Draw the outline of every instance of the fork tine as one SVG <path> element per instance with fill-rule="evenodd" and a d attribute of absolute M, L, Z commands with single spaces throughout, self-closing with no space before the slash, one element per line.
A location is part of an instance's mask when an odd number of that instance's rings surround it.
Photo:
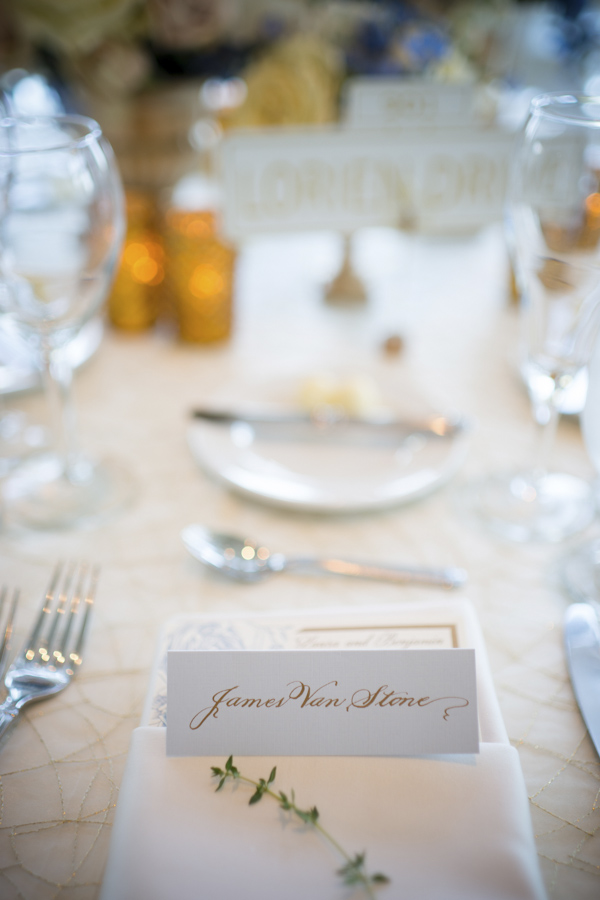
<path fill-rule="evenodd" d="M 91 570 L 89 586 L 87 592 L 83 593 L 83 575 L 77 599 L 77 605 L 72 610 L 72 621 L 76 615 L 80 615 L 81 604 L 84 604 L 83 616 L 77 639 L 74 647 L 69 656 L 69 660 L 73 667 L 81 664 L 81 655 L 87 634 L 90 618 L 91 609 L 94 604 L 100 570 L 99 566 L 94 566 Z M 70 668 L 66 670 L 73 675 L 73 669 Z"/>
<path fill-rule="evenodd" d="M 64 571 L 62 585 L 58 592 L 58 601 L 54 613 L 51 617 L 49 632 L 43 642 L 46 655 L 48 654 L 48 648 L 53 647 L 57 630 L 60 626 L 60 618 L 65 615 L 67 623 L 69 618 L 67 612 L 69 605 L 69 596 L 77 567 L 75 562 L 64 566 Z"/>
<path fill-rule="evenodd" d="M 52 614 L 52 605 L 54 601 L 54 596 L 63 566 L 60 561 L 56 566 L 51 577 L 50 581 L 42 602 L 42 607 L 38 617 L 34 623 L 32 630 L 26 641 L 24 654 L 26 659 L 30 660 L 34 658 L 36 652 L 35 645 L 46 621 L 46 617 Z"/>
<path fill-rule="evenodd" d="M 79 569 L 79 576 L 71 597 L 69 611 L 64 610 L 66 618 L 65 625 L 59 642 L 54 652 L 54 657 L 61 658 L 64 662 L 64 656 L 74 622 L 78 612 L 81 601 L 81 597 L 84 591 L 84 585 L 89 566 L 85 563 L 82 563 Z M 75 569 L 73 569 L 73 577 L 75 573 Z"/>
<path fill-rule="evenodd" d="M 3 672 L 7 654 L 9 649 L 15 615 L 20 593 L 18 589 L 14 589 L 11 604 L 7 616 L 3 635 L 0 640 L 0 673 Z M 8 588 L 3 586 L 0 596 L 0 617 L 2 617 L 6 600 L 8 595 Z"/>

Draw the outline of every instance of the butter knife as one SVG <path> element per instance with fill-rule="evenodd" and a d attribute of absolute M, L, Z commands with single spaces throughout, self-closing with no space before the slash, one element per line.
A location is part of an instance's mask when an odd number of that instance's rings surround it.
<path fill-rule="evenodd" d="M 600 756 L 600 627 L 597 614 L 592 606 L 586 603 L 575 603 L 568 607 L 564 620 L 564 637 L 567 659 L 574 692 L 583 718 L 596 749 Z"/>
<path fill-rule="evenodd" d="M 451 438 L 468 431 L 467 421 L 461 417 L 435 416 L 420 420 L 385 418 L 359 419 L 336 414 L 313 415 L 300 413 L 264 414 L 246 414 L 233 411 L 201 408 L 193 410 L 191 414 L 193 418 L 216 424 L 231 425 L 239 423 L 248 425 L 262 438 L 293 440 L 326 440 L 330 441 L 385 440 L 396 442 L 411 436 L 421 436 L 427 438 Z"/>

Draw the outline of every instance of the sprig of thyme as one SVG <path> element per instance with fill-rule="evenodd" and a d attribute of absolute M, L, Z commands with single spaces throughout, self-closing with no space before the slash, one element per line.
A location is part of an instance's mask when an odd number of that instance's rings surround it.
<path fill-rule="evenodd" d="M 304 810 L 296 806 L 294 789 L 292 789 L 289 796 L 282 791 L 277 792 L 271 788 L 276 776 L 276 766 L 272 769 L 267 779 L 261 778 L 257 781 L 242 775 L 233 762 L 233 757 L 229 756 L 223 768 L 211 766 L 212 776 L 219 779 L 216 791 L 220 790 L 228 779 L 244 782 L 256 788 L 249 800 L 249 805 L 257 804 L 266 794 L 279 803 L 280 808 L 296 815 L 302 822 L 313 826 L 335 849 L 344 858 L 344 865 L 337 871 L 346 886 L 362 886 L 370 899 L 376 897 L 372 888 L 389 883 L 390 879 L 382 873 L 369 874 L 366 869 L 365 853 L 348 854 L 336 840 L 320 823 L 317 806 Z"/>

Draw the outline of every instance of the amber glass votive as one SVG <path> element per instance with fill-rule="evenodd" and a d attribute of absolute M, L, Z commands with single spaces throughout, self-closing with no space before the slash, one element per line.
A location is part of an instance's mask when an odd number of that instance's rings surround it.
<path fill-rule="evenodd" d="M 236 253 L 234 248 L 223 240 L 217 229 L 217 220 L 214 211 L 188 211 L 175 209 L 167 211 L 165 229 L 165 245 L 168 262 L 168 285 L 181 339 L 188 342 L 205 343 L 226 339 L 230 334 L 232 325 L 232 306 Z"/>
<path fill-rule="evenodd" d="M 109 319 L 115 327 L 130 331 L 141 331 L 155 324 L 159 311 L 161 290 L 165 276 L 165 255 L 161 236 L 156 227 L 157 209 L 153 193 L 140 190 L 126 189 L 127 229 L 119 268 L 108 303 Z"/>

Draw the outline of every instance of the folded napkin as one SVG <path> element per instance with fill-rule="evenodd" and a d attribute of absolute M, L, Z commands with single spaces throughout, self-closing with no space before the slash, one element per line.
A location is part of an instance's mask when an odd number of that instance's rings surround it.
<path fill-rule="evenodd" d="M 267 778 L 273 766 L 278 766 L 274 789 L 290 793 L 293 787 L 300 807 L 318 806 L 321 823 L 350 854 L 366 851 L 367 870 L 384 872 L 392 881 L 377 889 L 377 900 L 543 900 L 545 894 L 538 867 L 525 789 L 517 753 L 504 739 L 484 653 L 472 612 L 464 605 L 439 605 L 441 622 L 451 608 L 460 620 L 461 646 L 469 645 L 464 636 L 469 633 L 476 648 L 482 739 L 479 755 L 409 758 L 319 757 L 235 757 L 239 770 L 252 779 Z M 222 758 L 166 758 L 164 727 L 142 726 L 134 732 L 120 795 L 100 900 L 304 900 L 347 900 L 366 896 L 362 890 L 345 888 L 336 872 L 344 861 L 314 829 L 286 813 L 269 796 L 250 807 L 251 786 L 228 783 L 216 794 L 210 766 L 225 764 Z M 419 607 L 412 616 L 436 618 L 436 610 Z M 412 612 L 403 606 L 399 617 L 405 622 Z M 160 694 L 155 677 L 150 693 Z"/>
<path fill-rule="evenodd" d="M 517 752 L 508 745 L 483 743 L 479 756 L 406 759 L 312 757 L 239 757 L 234 762 L 249 777 L 267 777 L 273 766 L 278 766 L 275 787 L 288 793 L 293 786 L 300 806 L 317 805 L 323 824 L 350 853 L 366 851 L 369 871 L 383 871 L 392 882 L 377 892 L 380 900 L 540 900 L 545 896 L 537 865 L 526 798 Z M 252 807 L 247 804 L 253 789 L 242 784 L 226 786 L 217 794 L 209 767 L 225 763 L 217 758 L 166 758 L 164 729 L 140 727 L 134 733 L 118 808 L 101 900 L 208 900 L 332 900 L 346 896 L 335 873 L 342 861 L 309 826 L 299 826 L 268 797 Z"/>

